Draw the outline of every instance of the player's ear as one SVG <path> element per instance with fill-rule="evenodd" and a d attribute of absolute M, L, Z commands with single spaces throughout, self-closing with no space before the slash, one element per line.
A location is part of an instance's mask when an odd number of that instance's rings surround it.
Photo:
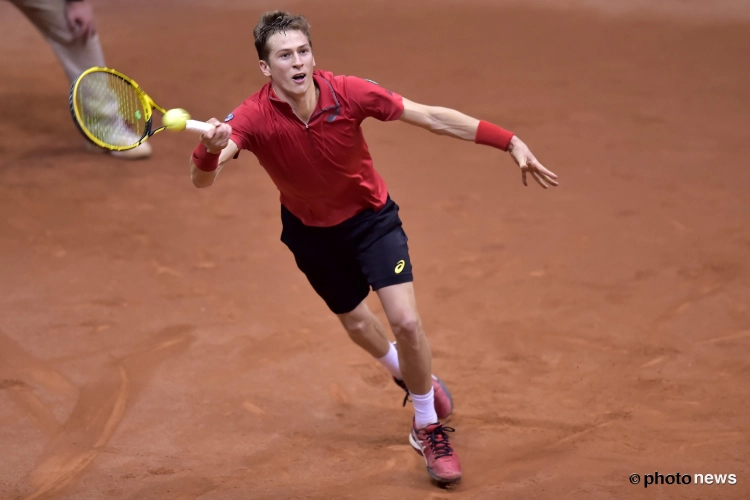
<path fill-rule="evenodd" d="M 262 72 L 265 76 L 270 77 L 271 75 L 270 68 L 269 64 L 265 61 L 263 60 L 259 60 L 259 66 Z"/>

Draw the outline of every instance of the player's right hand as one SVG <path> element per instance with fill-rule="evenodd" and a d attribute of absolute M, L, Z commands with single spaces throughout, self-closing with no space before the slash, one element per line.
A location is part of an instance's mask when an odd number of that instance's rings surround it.
<path fill-rule="evenodd" d="M 209 153 L 218 154 L 227 146 L 232 133 L 232 127 L 225 123 L 221 122 L 215 118 L 211 118 L 207 122 L 215 127 L 201 135 L 201 140 Z"/>

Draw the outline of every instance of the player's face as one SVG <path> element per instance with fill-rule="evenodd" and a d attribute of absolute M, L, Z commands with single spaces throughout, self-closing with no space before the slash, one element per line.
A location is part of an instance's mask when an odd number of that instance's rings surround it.
<path fill-rule="evenodd" d="M 312 74 L 315 63 L 310 44 L 305 34 L 297 30 L 276 33 L 269 38 L 268 42 L 269 52 L 268 61 L 260 61 L 260 67 L 265 75 L 271 77 L 275 85 L 279 87 L 286 93 L 298 95 L 305 94 L 313 84 Z"/>

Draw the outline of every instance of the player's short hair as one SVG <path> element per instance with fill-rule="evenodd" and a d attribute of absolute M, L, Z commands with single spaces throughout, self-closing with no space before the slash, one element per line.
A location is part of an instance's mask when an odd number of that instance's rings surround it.
<path fill-rule="evenodd" d="M 267 12 L 262 15 L 254 30 L 255 45 L 259 59 L 267 61 L 269 50 L 267 43 L 270 37 L 276 33 L 294 30 L 301 31 L 307 38 L 312 49 L 312 42 L 309 31 L 310 27 L 309 23 L 303 16 L 299 15 L 295 16 L 287 12 L 276 10 L 277 11 Z"/>

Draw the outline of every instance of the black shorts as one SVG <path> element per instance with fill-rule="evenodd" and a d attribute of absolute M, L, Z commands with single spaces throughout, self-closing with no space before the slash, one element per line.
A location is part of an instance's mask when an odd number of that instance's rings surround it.
<path fill-rule="evenodd" d="M 335 314 L 349 313 L 366 298 L 370 289 L 377 290 L 384 287 L 413 281 L 412 268 L 408 252 L 407 237 L 398 214 L 399 206 L 389 198 L 384 207 L 379 211 L 368 209 L 335 226 L 329 227 L 313 227 L 305 225 L 285 207 L 281 206 L 282 231 L 281 239 L 293 253 L 298 267 L 306 276 L 311 285 Z"/>

